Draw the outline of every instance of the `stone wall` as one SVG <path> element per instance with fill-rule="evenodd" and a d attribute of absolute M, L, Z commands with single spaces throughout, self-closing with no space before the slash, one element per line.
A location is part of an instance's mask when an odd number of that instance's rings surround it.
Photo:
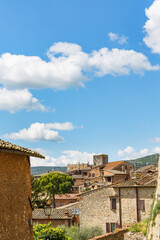
<path fill-rule="evenodd" d="M 13 153 L 8 153 L 0 152 L 0 204 L 0 239 L 7 240 L 15 239 L 16 240 L 32 240 L 32 227 L 29 226 L 29 221 L 32 217 L 32 212 L 30 203 L 31 197 L 30 166 L 29 161 L 27 156 L 17 154 Z"/>
<path fill-rule="evenodd" d="M 126 227 L 137 222 L 137 215 L 136 194 L 136 190 L 134 187 L 126 188 L 120 188 L 121 207 L 121 211 L 120 211 L 119 196 L 119 188 L 114 188 L 107 186 L 109 187 L 104 187 L 100 188 L 84 193 L 80 194 L 80 202 L 78 203 L 78 207 L 80 211 L 80 225 L 83 227 L 87 227 L 99 225 L 103 230 L 104 233 L 106 233 L 106 223 L 117 223 L 118 225 L 122 224 L 122 227 Z M 139 217 L 142 220 L 149 217 L 153 194 L 156 189 L 153 187 L 147 187 L 143 188 L 138 188 L 138 200 L 145 200 L 145 211 L 138 211 Z M 116 198 L 116 209 L 112 210 L 111 207 L 111 198 Z M 120 217 L 120 213 L 121 212 L 121 220 Z"/>
<path fill-rule="evenodd" d="M 124 240 L 124 234 L 129 230 L 126 228 L 122 229 L 120 229 L 113 233 L 111 233 L 95 237 L 89 240 Z"/>
<path fill-rule="evenodd" d="M 160 238 L 160 214 L 158 214 L 155 220 L 155 222 L 153 225 L 152 217 L 151 215 L 150 223 L 148 231 L 147 238 L 149 240 L 159 240 Z M 153 205 L 153 209 L 154 209 L 157 202 L 160 201 L 160 157 L 159 155 L 158 171 L 158 175 L 157 188 L 155 194 Z"/>
<path fill-rule="evenodd" d="M 34 219 L 33 221 L 33 225 L 42 224 L 47 224 L 51 222 L 53 227 L 56 228 L 58 226 L 63 225 L 67 227 L 71 225 L 70 224 L 71 220 L 67 219 Z"/>
<path fill-rule="evenodd" d="M 100 165 L 104 165 L 108 163 L 108 155 L 102 154 L 98 154 L 100 155 L 94 155 L 93 158 L 93 164 L 97 166 Z"/>

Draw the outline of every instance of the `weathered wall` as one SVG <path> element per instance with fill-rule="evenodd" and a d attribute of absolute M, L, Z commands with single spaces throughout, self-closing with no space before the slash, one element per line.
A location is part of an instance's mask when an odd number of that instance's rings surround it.
<path fill-rule="evenodd" d="M 80 202 L 79 201 L 80 218 L 80 225 L 83 227 L 87 227 L 94 226 L 98 225 L 102 227 L 104 233 L 106 233 L 106 222 L 120 223 L 119 222 L 119 204 L 117 200 L 117 209 L 115 210 L 110 210 L 110 200 L 109 196 L 114 196 L 118 194 L 118 189 L 114 190 L 113 188 L 100 188 L 102 189 L 97 189 L 84 194 L 80 197 L 82 198 Z"/>
<path fill-rule="evenodd" d="M 125 228 L 124 229 L 120 229 L 113 233 L 111 233 L 95 237 L 89 240 L 124 240 L 124 234 L 129 230 Z"/>
<path fill-rule="evenodd" d="M 7 240 L 15 239 L 16 240 L 32 240 L 32 227 L 29 226 L 28 220 L 32 218 L 32 212 L 28 197 L 31 199 L 31 194 L 30 171 L 30 167 L 28 159 L 26 156 L 22 155 L 7 153 L 0 152 L 0 211 L 0 239 Z"/>
<path fill-rule="evenodd" d="M 78 205 L 80 212 L 80 222 L 81 226 L 93 226 L 98 225 L 102 227 L 104 234 L 106 231 L 106 223 L 118 223 L 120 226 L 119 192 L 119 188 L 106 187 L 102 187 L 104 188 L 99 188 L 89 192 L 84 193 L 80 197 L 80 201 Z M 137 213 L 136 196 L 136 192 L 135 188 L 121 188 L 121 211 L 122 227 L 125 227 L 137 222 Z M 152 198 L 155 188 L 149 187 L 139 188 L 138 191 L 139 191 L 138 196 L 139 196 L 138 200 L 145 200 L 145 205 L 146 209 L 142 212 L 140 209 L 138 213 L 142 220 L 148 217 L 150 213 L 150 207 L 152 202 Z M 112 210 L 110 206 L 110 200 L 112 197 L 116 198 L 116 209 Z"/>
<path fill-rule="evenodd" d="M 155 220 L 155 222 L 153 225 L 152 219 L 151 221 L 152 217 L 151 215 L 150 223 L 148 231 L 147 238 L 148 240 L 152 239 L 153 240 L 159 240 L 160 238 L 160 214 L 158 214 Z M 157 188 L 155 194 L 153 205 L 153 209 L 154 209 L 157 202 L 160 201 L 160 154 L 159 156 L 158 171 L 158 175 Z"/>
<path fill-rule="evenodd" d="M 108 155 L 102 154 L 98 155 L 94 155 L 93 157 L 93 161 L 94 165 L 98 166 L 99 165 L 104 165 L 108 163 Z"/>
<path fill-rule="evenodd" d="M 47 224 L 51 222 L 53 227 L 56 227 L 61 225 L 65 225 L 67 228 L 70 224 L 70 221 L 72 220 L 62 219 L 64 220 L 56 219 L 36 219 L 38 220 L 34 219 L 33 221 L 33 225 L 42 224 Z"/>

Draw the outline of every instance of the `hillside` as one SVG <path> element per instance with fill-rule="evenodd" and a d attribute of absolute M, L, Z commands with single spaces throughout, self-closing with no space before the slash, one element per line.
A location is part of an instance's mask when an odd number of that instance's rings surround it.
<path fill-rule="evenodd" d="M 66 173 L 67 171 L 67 167 L 63 167 L 57 166 L 58 167 L 52 166 L 42 166 L 38 167 L 31 167 L 31 173 L 32 175 L 36 175 L 40 174 L 45 173 L 48 171 L 60 171 Z"/>
<path fill-rule="evenodd" d="M 138 158 L 133 160 L 127 160 L 127 162 L 128 162 L 135 166 L 139 168 L 144 166 L 149 165 L 157 164 L 158 162 L 159 154 L 152 154 L 154 155 L 150 155 L 145 157 Z"/>

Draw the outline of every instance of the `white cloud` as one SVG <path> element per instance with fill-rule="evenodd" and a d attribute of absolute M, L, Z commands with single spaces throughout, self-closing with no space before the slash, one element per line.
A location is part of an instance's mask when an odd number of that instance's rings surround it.
<path fill-rule="evenodd" d="M 127 75 L 131 73 L 132 72 L 138 74 L 143 74 L 145 70 L 146 71 L 156 70 L 159 69 L 159 66 L 152 66 L 148 60 L 146 56 L 141 53 L 136 52 L 133 50 L 123 50 L 125 49 L 120 50 L 115 48 L 110 51 L 110 50 L 106 48 L 103 48 L 98 51 L 94 51 L 89 59 L 89 62 L 90 66 L 94 67 L 96 75 L 99 76 L 103 76 L 108 74 L 117 75 Z"/>
<path fill-rule="evenodd" d="M 111 41 L 116 41 L 120 44 L 124 44 L 128 42 L 127 41 L 128 37 L 124 36 L 125 35 L 120 36 L 117 34 L 110 32 L 108 35 Z"/>
<path fill-rule="evenodd" d="M 145 44 L 151 49 L 153 53 L 157 53 L 160 54 L 160 0 L 154 0 L 153 4 L 147 9 L 145 9 L 145 13 L 148 19 L 145 24 L 144 27 L 146 34 L 146 35 L 143 40 L 144 40 Z"/>
<path fill-rule="evenodd" d="M 133 147 L 129 146 L 128 146 L 123 150 L 119 150 L 118 153 L 119 156 L 124 156 L 122 155 L 129 154 L 130 155 L 131 154 L 135 151 Z"/>
<path fill-rule="evenodd" d="M 109 33 L 108 34 L 108 35 L 111 41 L 114 41 L 118 39 L 118 34 L 116 34 L 111 32 Z"/>
<path fill-rule="evenodd" d="M 77 87 L 84 86 L 84 82 L 88 80 L 87 75 L 91 73 L 95 75 L 102 76 L 109 74 L 116 75 L 126 75 L 132 72 L 138 74 L 146 71 L 157 70 L 159 66 L 152 66 L 146 56 L 133 50 L 115 49 L 110 50 L 107 48 L 102 48 L 97 51 L 93 51 L 89 54 L 82 51 L 81 46 L 71 43 L 60 42 L 54 44 L 50 48 L 47 53 L 50 61 L 45 61 L 40 58 L 41 57 L 35 56 L 13 55 L 9 53 L 2 54 L 0 58 L 0 83 L 3 87 L 15 89 L 21 88 L 22 89 L 26 88 L 31 89 L 49 88 L 60 89 L 65 89 L 69 87 Z"/>
<path fill-rule="evenodd" d="M 31 158 L 31 165 L 34 166 L 67 166 L 67 164 L 77 164 L 78 162 L 81 163 L 85 163 L 89 162 L 91 165 L 93 162 L 93 155 L 96 153 L 91 153 L 76 151 L 71 150 L 69 151 L 64 151 L 60 157 L 56 158 L 52 157 L 53 156 L 44 150 L 42 149 L 35 149 L 39 152 L 45 156 L 45 159 L 40 160 L 35 158 Z"/>
<path fill-rule="evenodd" d="M 8 90 L 4 88 L 0 88 L 0 110 L 6 110 L 12 113 L 13 113 L 20 110 L 25 109 L 29 111 L 32 110 L 40 111 L 44 112 L 46 109 L 43 105 L 39 103 L 38 99 L 34 98 L 30 92 L 26 89 L 20 90 Z"/>
<path fill-rule="evenodd" d="M 133 147 L 129 146 L 124 149 L 122 149 L 118 150 L 117 155 L 118 153 L 118 156 L 126 160 L 137 158 L 138 158 L 149 155 L 156 153 L 160 153 L 160 147 L 155 147 L 151 149 L 145 148 L 141 149 L 138 151 L 136 151 Z"/>
<path fill-rule="evenodd" d="M 59 132 L 55 130 L 72 130 L 76 128 L 73 124 L 69 122 L 63 123 L 41 123 L 37 122 L 32 124 L 31 124 L 29 128 L 27 130 L 26 128 L 21 130 L 18 132 L 12 132 L 14 133 L 4 135 L 3 137 L 9 139 L 19 140 L 34 141 L 44 141 L 42 140 L 54 141 L 59 142 L 64 141 L 63 137 L 59 136 Z"/>

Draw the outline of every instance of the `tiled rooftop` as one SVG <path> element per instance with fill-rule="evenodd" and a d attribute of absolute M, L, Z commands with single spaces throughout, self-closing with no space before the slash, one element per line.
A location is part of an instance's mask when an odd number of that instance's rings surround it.
<path fill-rule="evenodd" d="M 4 151 L 11 151 L 15 153 L 23 154 L 29 156 L 41 158 L 44 158 L 44 156 L 43 156 L 37 152 L 29 149 L 27 148 L 22 147 L 18 145 L 16 145 L 6 141 L 0 139 L 0 152 L 1 150 Z"/>
<path fill-rule="evenodd" d="M 59 200 L 60 199 L 62 200 L 67 199 L 65 200 L 70 199 L 77 199 L 77 194 L 70 193 L 72 194 L 67 193 L 65 194 L 55 194 L 55 200 Z"/>
<path fill-rule="evenodd" d="M 157 174 L 137 174 L 135 178 L 133 179 L 128 180 L 121 183 L 119 183 L 111 186 L 116 187 L 156 187 L 157 181 Z"/>
<path fill-rule="evenodd" d="M 124 163 L 124 161 L 114 161 L 116 162 L 111 162 L 106 164 L 104 168 L 104 170 L 107 169 L 105 170 L 112 169 L 113 169 L 122 163 Z"/>
<path fill-rule="evenodd" d="M 53 211 L 50 217 L 50 219 L 71 219 L 72 213 L 72 209 L 67 209 L 68 213 L 69 216 L 66 216 L 68 215 L 64 213 L 66 213 L 66 209 L 60 209 L 56 208 L 54 209 L 53 210 Z M 32 218 L 33 220 L 36 219 L 48 219 L 48 216 L 45 215 L 44 209 L 41 208 L 39 209 L 34 210 L 32 214 Z"/>

